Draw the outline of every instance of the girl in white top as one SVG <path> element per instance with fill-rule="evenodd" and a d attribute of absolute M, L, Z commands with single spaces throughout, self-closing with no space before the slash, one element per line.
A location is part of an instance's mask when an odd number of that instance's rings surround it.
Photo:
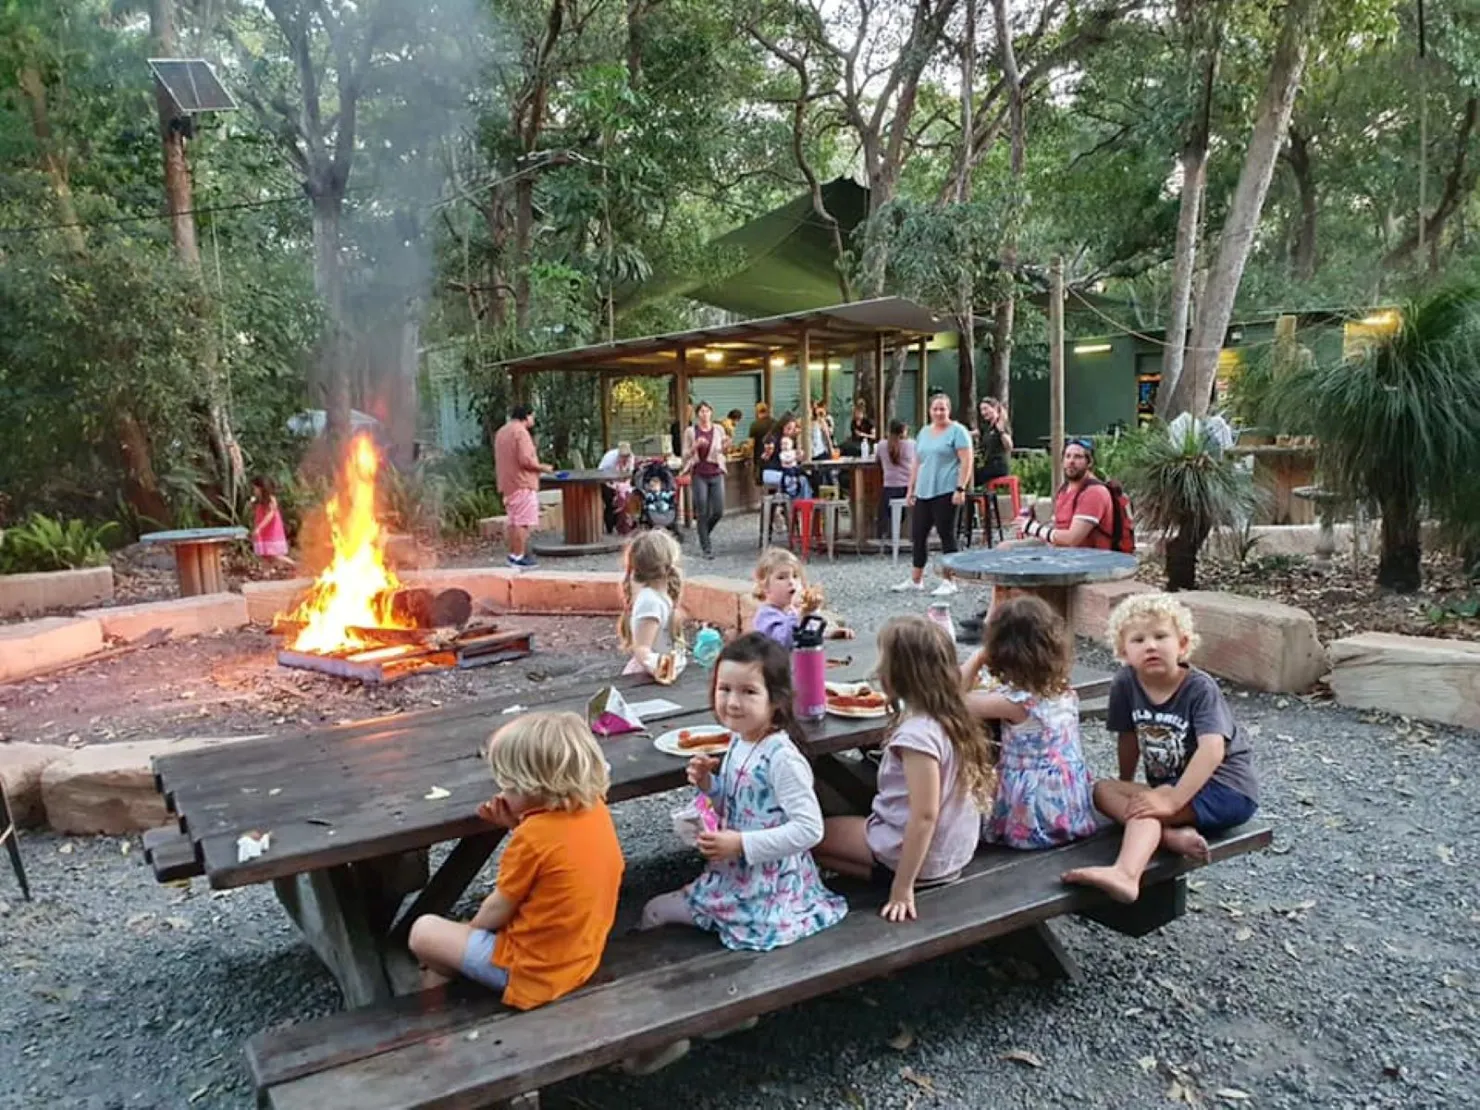
<path fill-rule="evenodd" d="M 647 671 L 659 677 L 660 661 L 683 646 L 679 604 L 683 581 L 681 567 L 682 553 L 679 544 L 667 531 L 655 529 L 642 533 L 627 546 L 625 558 L 626 565 L 622 587 L 624 606 L 617 627 L 623 649 L 631 656 L 623 673 L 632 674 Z"/>

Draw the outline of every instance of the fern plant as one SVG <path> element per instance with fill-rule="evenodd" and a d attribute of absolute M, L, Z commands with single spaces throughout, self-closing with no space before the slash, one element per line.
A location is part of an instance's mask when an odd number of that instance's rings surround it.
<path fill-rule="evenodd" d="M 76 519 L 63 521 L 34 512 L 24 523 L 7 529 L 0 544 L 0 573 L 46 572 L 102 565 L 108 561 L 105 543 L 118 534 L 118 525 L 112 521 L 95 524 Z"/>

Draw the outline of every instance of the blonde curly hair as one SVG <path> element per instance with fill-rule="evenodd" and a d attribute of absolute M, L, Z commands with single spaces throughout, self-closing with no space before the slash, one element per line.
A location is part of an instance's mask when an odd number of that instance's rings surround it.
<path fill-rule="evenodd" d="M 1187 642 L 1186 655 L 1190 657 L 1195 651 L 1199 643 L 1191 611 L 1171 593 L 1147 593 L 1130 596 L 1117 605 L 1110 615 L 1107 632 L 1107 640 L 1117 659 L 1124 661 L 1124 638 L 1129 627 L 1151 623 L 1168 622 L 1174 627 L 1179 637 Z"/>

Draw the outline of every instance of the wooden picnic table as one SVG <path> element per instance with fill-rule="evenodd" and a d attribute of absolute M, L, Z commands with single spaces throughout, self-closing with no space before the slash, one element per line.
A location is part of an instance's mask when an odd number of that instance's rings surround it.
<path fill-rule="evenodd" d="M 222 527 L 174 530 L 140 534 L 139 542 L 145 544 L 162 544 L 170 547 L 174 558 L 181 597 L 221 592 L 226 588 L 222 568 L 222 553 L 225 545 L 245 539 L 248 533 L 244 527 Z"/>
<path fill-rule="evenodd" d="M 494 789 L 482 754 L 486 739 L 509 718 L 515 699 L 498 699 L 159 757 L 154 764 L 156 783 L 181 830 L 176 840 L 187 854 L 174 870 L 162 870 L 158 855 L 150 858 L 160 879 L 202 873 L 216 890 L 272 882 L 276 895 L 339 983 L 348 1006 L 360 1007 L 416 988 L 418 975 L 404 944 L 412 921 L 422 913 L 446 913 L 457 902 L 506 833 L 483 822 L 475 811 Z M 687 760 L 656 751 L 651 736 L 670 729 L 712 723 L 707 672 L 692 666 L 674 686 L 662 687 L 635 676 L 612 681 L 634 702 L 663 698 L 680 707 L 667 715 L 644 720 L 651 732 L 601 740 L 611 768 L 611 803 L 682 787 Z M 887 721 L 831 717 L 807 726 L 806 750 L 820 780 L 862 811 L 870 801 L 869 791 L 836 753 L 880 743 Z M 873 648 L 838 641 L 828 647 L 830 681 L 866 678 L 874 668 Z M 584 710 L 599 681 L 524 695 L 541 709 Z M 1105 692 L 1110 676 L 1081 670 L 1074 676 L 1084 698 Z M 238 838 L 270 833 L 267 849 L 256 858 L 239 859 Z M 457 842 L 434 875 L 428 872 L 426 849 L 448 840 Z M 412 892 L 417 895 L 403 912 L 400 904 Z"/>
<path fill-rule="evenodd" d="M 530 549 L 537 555 L 560 557 L 611 553 L 621 548 L 623 540 L 605 535 L 600 488 L 610 483 L 633 480 L 630 473 L 613 470 L 588 469 L 584 470 L 562 470 L 540 476 L 541 489 L 560 490 L 564 533 L 561 541 L 533 540 Z"/>
<path fill-rule="evenodd" d="M 1031 594 L 1041 597 L 1063 618 L 1070 629 L 1074 627 L 1074 587 L 1088 583 L 1123 579 L 1133 576 L 1138 566 L 1136 557 L 1127 553 L 1081 548 L 1061 548 L 1043 544 L 1024 544 L 1019 546 L 978 549 L 946 555 L 941 558 L 942 566 L 958 579 L 993 585 L 993 604 L 999 599 L 1016 594 Z"/>

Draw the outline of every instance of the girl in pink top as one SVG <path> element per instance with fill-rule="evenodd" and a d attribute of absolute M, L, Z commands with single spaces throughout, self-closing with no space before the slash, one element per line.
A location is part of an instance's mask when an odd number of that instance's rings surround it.
<path fill-rule="evenodd" d="M 259 476 L 252 479 L 254 511 L 253 547 L 258 557 L 289 566 L 294 565 L 288 554 L 288 544 L 283 520 L 269 479 Z"/>
<path fill-rule="evenodd" d="M 882 470 L 882 493 L 880 504 L 878 535 L 889 536 L 891 529 L 890 500 L 903 499 L 907 496 L 909 480 L 915 457 L 915 446 L 912 440 L 906 438 L 908 428 L 903 421 L 893 420 L 889 426 L 887 439 L 879 447 L 876 456 Z"/>
<path fill-rule="evenodd" d="M 915 889 L 954 880 L 975 854 L 979 833 L 979 807 L 991 805 L 997 783 L 992 754 L 980 725 L 973 719 L 964 700 L 954 644 L 941 627 L 920 616 L 893 617 L 878 636 L 878 676 L 893 715 L 878 774 L 877 793 L 869 817 L 829 817 L 814 856 L 822 867 L 889 886 L 889 896 L 881 912 L 887 920 L 899 922 L 916 918 Z"/>

